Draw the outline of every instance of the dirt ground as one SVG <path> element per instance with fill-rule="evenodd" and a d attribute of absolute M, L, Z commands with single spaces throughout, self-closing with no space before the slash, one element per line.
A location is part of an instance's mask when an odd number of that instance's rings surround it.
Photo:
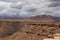
<path fill-rule="evenodd" d="M 60 33 L 60 23 L 54 23 L 56 22 L 52 23 L 54 22 L 49 22 L 45 23 L 47 22 L 42 23 L 38 22 L 37 23 L 35 22 L 26 22 L 12 21 L 0 21 L 0 40 L 43 40 L 45 38 L 54 38 L 53 34 L 58 33 Z"/>

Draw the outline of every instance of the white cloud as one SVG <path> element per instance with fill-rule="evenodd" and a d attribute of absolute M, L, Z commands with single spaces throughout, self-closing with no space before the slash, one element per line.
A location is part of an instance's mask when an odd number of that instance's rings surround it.
<path fill-rule="evenodd" d="M 59 10 L 60 12 L 60 3 L 57 3 L 56 0 L 54 1 L 49 0 L 51 1 L 48 0 L 0 0 L 0 14 L 4 15 L 8 15 L 13 16 L 19 14 L 21 16 L 25 16 L 25 17 L 33 15 L 40 15 L 44 14 L 49 15 L 58 16 L 59 15 L 60 17 L 59 13 L 60 14 Z M 58 1 L 59 1 L 60 0 L 58 0 Z M 57 6 L 57 4 L 58 4 L 58 5 Z"/>
<path fill-rule="evenodd" d="M 0 1 L 11 2 L 16 2 L 20 0 L 0 0 Z"/>
<path fill-rule="evenodd" d="M 24 2 L 18 1 L 20 2 L 16 2 L 11 5 L 12 8 L 20 9 L 26 4 Z"/>
<path fill-rule="evenodd" d="M 25 15 L 25 16 L 38 15 L 38 14 L 40 15 L 40 14 L 45 14 L 41 11 L 42 9 L 44 10 L 46 7 L 49 7 L 47 6 L 50 2 L 44 1 L 44 0 L 31 0 L 29 1 L 29 0 L 25 0 L 25 1 L 19 1 L 19 2 L 15 2 L 15 3 L 13 3 L 13 5 L 11 6 L 12 8 L 19 9 L 21 10 L 21 13 L 22 15 Z M 44 8 L 44 9 L 43 9 Z"/>
<path fill-rule="evenodd" d="M 12 3 L 8 2 L 4 2 L 0 1 L 0 6 L 11 6 Z"/>

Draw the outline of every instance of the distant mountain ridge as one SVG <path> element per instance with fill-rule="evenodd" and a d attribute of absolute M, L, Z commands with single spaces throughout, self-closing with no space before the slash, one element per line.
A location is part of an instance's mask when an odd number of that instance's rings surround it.
<path fill-rule="evenodd" d="M 47 20 L 45 21 L 50 20 L 51 21 L 55 20 L 59 21 L 60 19 L 60 17 L 57 17 L 49 15 L 39 15 L 27 17 L 25 18 L 26 17 L 16 16 L 17 15 L 12 16 L 0 15 L 0 19 L 14 19 L 25 20 L 25 19 L 30 20 Z"/>
<path fill-rule="evenodd" d="M 47 20 L 45 21 L 50 20 L 52 20 L 50 21 L 55 20 L 60 20 L 60 17 L 57 17 L 49 15 L 38 15 L 30 17 L 27 19 L 36 20 Z"/>
<path fill-rule="evenodd" d="M 23 17 L 14 15 L 15 16 L 10 16 L 4 15 L 0 15 L 0 19 L 25 19 Z"/>

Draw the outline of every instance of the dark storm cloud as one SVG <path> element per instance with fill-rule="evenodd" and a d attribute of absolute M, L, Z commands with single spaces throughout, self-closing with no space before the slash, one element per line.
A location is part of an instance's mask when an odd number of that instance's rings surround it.
<path fill-rule="evenodd" d="M 28 12 L 33 12 L 38 11 L 34 8 L 30 9 L 25 10 Z"/>
<path fill-rule="evenodd" d="M 60 0 L 50 0 L 48 1 L 52 3 L 48 6 L 51 7 L 55 7 L 60 6 Z"/>
<path fill-rule="evenodd" d="M 57 3 L 52 2 L 49 6 L 50 7 L 55 7 L 60 6 L 60 3 L 55 2 Z"/>
<path fill-rule="evenodd" d="M 24 10 L 27 12 L 36 12 L 37 10 L 38 9 L 33 7 L 29 7 Z"/>
<path fill-rule="evenodd" d="M 60 0 L 48 0 L 51 1 L 56 2 L 60 1 Z"/>

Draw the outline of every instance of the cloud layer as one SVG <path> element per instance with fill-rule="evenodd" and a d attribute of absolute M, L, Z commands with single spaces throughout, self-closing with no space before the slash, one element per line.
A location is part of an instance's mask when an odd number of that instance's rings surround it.
<path fill-rule="evenodd" d="M 24 17 L 27 17 L 37 15 L 43 15 L 43 14 L 56 16 L 60 16 L 60 0 L 0 0 L 0 15 L 14 16 L 16 15 Z"/>

